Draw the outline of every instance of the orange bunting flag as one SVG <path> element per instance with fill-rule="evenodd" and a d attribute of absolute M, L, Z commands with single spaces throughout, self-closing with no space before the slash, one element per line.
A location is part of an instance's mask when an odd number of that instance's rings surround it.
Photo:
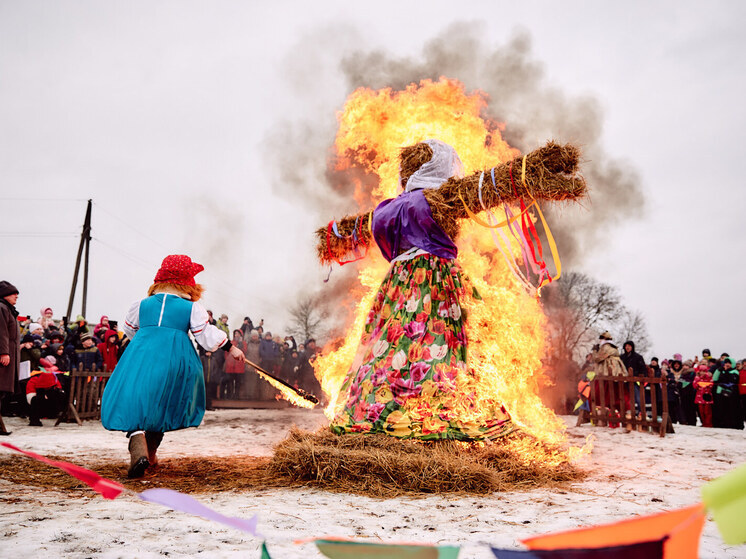
<path fill-rule="evenodd" d="M 700 503 L 689 507 L 652 515 L 640 516 L 618 522 L 528 538 L 522 541 L 530 550 L 589 549 L 640 544 L 647 542 L 663 541 L 663 559 L 698 559 L 699 542 L 705 519 L 704 505 Z M 579 555 L 578 557 L 592 557 L 592 555 Z"/>

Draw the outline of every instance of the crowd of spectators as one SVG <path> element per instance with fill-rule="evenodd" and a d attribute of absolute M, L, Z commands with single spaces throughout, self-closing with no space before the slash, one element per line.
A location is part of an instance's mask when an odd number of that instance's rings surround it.
<path fill-rule="evenodd" d="M 247 360 L 291 385 L 320 396 L 320 386 L 315 376 L 311 363 L 319 350 L 315 339 L 310 338 L 299 344 L 293 336 L 280 337 L 265 329 L 264 320 L 260 320 L 256 325 L 248 316 L 244 317 L 241 327 L 231 329 L 228 323 L 228 317 L 224 314 L 215 320 L 212 311 L 208 310 L 210 322 L 225 332 L 233 344 L 243 351 Z M 216 400 L 272 400 L 278 391 L 254 373 L 254 366 L 226 358 L 223 351 L 210 352 L 198 347 L 202 362 L 206 385 L 208 409 L 214 405 Z"/>
<path fill-rule="evenodd" d="M 643 413 L 640 392 L 644 392 L 645 402 L 651 404 L 655 400 L 655 408 L 658 415 L 662 414 L 664 398 L 672 423 L 695 426 L 743 429 L 746 422 L 746 359 L 735 360 L 727 351 L 715 358 L 707 348 L 691 359 L 685 359 L 678 353 L 662 360 L 652 356 L 648 362 L 636 351 L 634 342 L 626 341 L 619 356 L 626 373 L 632 376 L 664 379 L 661 384 L 637 382 L 634 390 L 635 400 L 634 405 L 638 415 Z M 597 345 L 594 352 L 587 355 L 579 388 L 588 386 L 589 372 L 609 374 L 599 367 L 601 350 Z M 651 405 L 643 412 L 649 415 L 652 409 Z M 634 404 L 626 402 L 627 410 Z M 604 364 L 610 360 L 604 359 Z"/>

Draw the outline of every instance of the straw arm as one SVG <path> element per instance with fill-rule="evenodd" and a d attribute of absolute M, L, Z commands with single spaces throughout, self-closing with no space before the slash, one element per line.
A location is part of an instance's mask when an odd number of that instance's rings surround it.
<path fill-rule="evenodd" d="M 369 221 L 373 213 L 369 211 L 350 216 L 346 216 L 336 222 L 336 233 L 332 226 L 333 222 L 317 229 L 315 233 L 317 241 L 317 257 L 322 264 L 330 264 L 342 259 L 357 248 L 370 246 L 373 240 L 371 235 Z"/>
<path fill-rule="evenodd" d="M 569 144 L 561 145 L 549 141 L 545 146 L 529 153 L 525 160 L 525 175 L 523 171 L 523 156 L 519 156 L 492 169 L 481 171 L 460 179 L 452 178 L 437 189 L 424 191 L 435 220 L 454 238 L 458 231 L 458 220 L 469 217 L 469 212 L 477 214 L 485 208 L 492 209 L 507 203 L 513 203 L 522 198 L 526 200 L 553 201 L 578 200 L 584 197 L 587 191 L 585 180 L 578 172 L 580 149 Z M 482 185 L 480 198 L 480 179 Z"/>

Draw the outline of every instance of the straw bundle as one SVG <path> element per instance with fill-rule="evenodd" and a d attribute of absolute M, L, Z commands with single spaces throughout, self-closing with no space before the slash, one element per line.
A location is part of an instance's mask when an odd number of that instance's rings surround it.
<path fill-rule="evenodd" d="M 342 238 L 338 238 L 333 232 L 329 233 L 329 225 L 317 229 L 315 234 L 317 239 L 317 257 L 322 264 L 330 264 L 348 259 L 355 249 L 366 250 L 373 241 L 369 223 L 371 211 L 350 216 L 346 216 L 337 222 L 337 230 Z M 357 231 L 357 242 L 353 235 L 353 231 Z"/>
<path fill-rule="evenodd" d="M 295 429 L 277 447 L 267 469 L 279 477 L 334 491 L 357 493 L 378 497 L 390 497 L 403 494 L 422 493 L 486 493 L 560 485 L 565 482 L 577 479 L 583 475 L 558 450 L 520 433 L 511 434 L 494 444 L 439 441 L 403 440 L 383 434 L 347 434 L 339 436 L 324 428 L 313 434 Z"/>
<path fill-rule="evenodd" d="M 482 194 L 483 206 L 489 209 L 516 202 L 521 198 L 528 201 L 532 197 L 538 201 L 567 201 L 578 200 L 586 195 L 587 190 L 584 178 L 578 174 L 580 150 L 571 144 L 561 145 L 551 141 L 541 148 L 527 154 L 525 176 L 522 176 L 522 155 L 494 168 L 494 186 L 491 170 L 484 171 Z M 479 184 L 482 170 L 463 178 L 452 178 L 438 188 L 426 190 L 424 194 L 430 206 L 434 219 L 453 240 L 457 237 L 461 219 L 469 217 L 464 204 L 472 213 L 477 214 L 484 210 L 479 199 Z M 370 212 L 343 217 L 337 224 L 338 232 L 344 238 L 338 238 L 334 233 L 329 234 L 328 226 L 316 229 L 317 255 L 322 265 L 345 259 L 361 243 L 368 246 L 372 241 L 368 224 Z M 415 171 L 432 157 L 432 150 L 427 144 L 421 143 L 403 149 L 401 153 L 401 176 L 403 185 Z M 357 220 L 358 242 L 352 236 Z"/>
<path fill-rule="evenodd" d="M 561 145 L 549 141 L 545 146 L 529 153 L 526 157 L 526 171 L 522 181 L 522 155 L 494 168 L 494 186 L 491 170 L 484 171 L 482 191 L 482 200 L 486 208 L 491 209 L 502 205 L 516 202 L 521 198 L 528 201 L 532 197 L 538 201 L 565 201 L 578 200 L 586 195 L 587 189 L 584 178 L 578 174 L 580 150 L 571 144 Z M 478 171 L 462 179 L 451 178 L 439 188 L 425 191 L 425 195 L 435 220 L 451 238 L 456 238 L 459 228 L 459 219 L 468 218 L 464 203 L 474 215 L 484 210 L 479 199 L 479 182 L 483 171 Z"/>

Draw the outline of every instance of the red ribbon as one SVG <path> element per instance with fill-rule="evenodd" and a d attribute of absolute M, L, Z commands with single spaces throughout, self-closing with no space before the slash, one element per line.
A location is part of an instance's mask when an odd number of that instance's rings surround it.
<path fill-rule="evenodd" d="M 0 445 L 28 456 L 36 460 L 60 469 L 84 483 L 107 499 L 114 499 L 124 491 L 125 487 L 115 481 L 102 477 L 93 471 L 68 462 L 52 460 L 43 456 L 19 448 L 11 444 L 3 442 Z"/>

